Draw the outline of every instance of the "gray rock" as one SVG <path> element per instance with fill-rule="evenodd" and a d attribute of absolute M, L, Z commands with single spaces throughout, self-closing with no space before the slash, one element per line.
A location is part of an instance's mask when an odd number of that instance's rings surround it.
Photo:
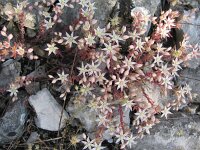
<path fill-rule="evenodd" d="M 138 140 L 137 144 L 132 147 L 135 150 L 186 150 L 199 150 L 200 148 L 200 118 L 197 116 L 188 115 L 179 113 L 176 113 L 167 120 L 161 120 L 161 122 L 153 127 L 150 131 L 151 135 L 145 135 L 143 139 Z"/>
<path fill-rule="evenodd" d="M 34 109 L 36 113 L 37 116 L 35 118 L 35 123 L 39 128 L 51 131 L 58 131 L 59 127 L 60 119 L 61 115 L 62 107 L 54 98 L 51 94 L 48 89 L 44 88 L 44 89 L 36 93 L 36 95 L 34 95 L 30 96 L 28 100 L 30 104 Z M 60 129 L 63 128 L 64 128 L 66 122 L 69 117 L 66 111 L 63 111 L 63 115 L 61 120 Z"/>
<path fill-rule="evenodd" d="M 119 0 L 92 0 L 95 2 L 95 6 L 97 9 L 95 11 L 95 15 L 94 17 L 97 21 L 98 19 L 98 24 L 101 28 L 104 27 L 105 27 L 105 26 L 108 22 L 110 18 L 110 16 L 114 8 L 118 1 Z"/>
<path fill-rule="evenodd" d="M 8 107 L 8 108 L 5 114 L 0 120 L 0 144 L 4 144 L 9 143 L 16 139 L 21 137 L 24 131 L 24 127 L 27 117 L 28 113 L 24 104 L 24 102 L 23 100 L 20 100 L 16 101 Z"/>
<path fill-rule="evenodd" d="M 30 79 L 35 79 L 44 77 L 48 76 L 46 75 L 45 66 L 45 65 L 37 67 L 34 71 L 27 75 L 27 78 Z"/>
<path fill-rule="evenodd" d="M 194 8 L 198 8 L 200 5 L 200 1 L 198 0 L 179 0 L 179 3 L 183 5 L 188 5 L 193 7 Z"/>
<path fill-rule="evenodd" d="M 18 62 L 14 60 L 10 59 L 11 60 L 8 60 L 2 64 L 2 68 L 0 72 L 0 88 L 4 89 L 8 88 L 10 84 L 14 81 L 15 81 L 16 78 L 19 77 L 21 69 L 21 64 Z"/>
<path fill-rule="evenodd" d="M 95 11 L 94 18 L 99 21 L 98 22 L 97 24 L 101 27 L 105 27 L 105 26 L 108 22 L 113 9 L 116 4 L 118 0 L 92 0 L 92 2 L 95 2 L 95 6 L 97 9 Z M 67 25 L 69 25 L 74 22 L 73 21 L 79 17 L 79 14 L 78 14 L 80 7 L 80 5 L 75 3 L 74 6 L 74 8 L 67 8 L 67 6 L 64 10 L 64 12 L 61 17 L 64 24 Z"/>
<path fill-rule="evenodd" d="M 31 144 L 35 142 L 35 141 L 39 139 L 39 134 L 36 132 L 32 132 L 29 137 L 27 141 L 26 142 L 27 144 Z"/>
<path fill-rule="evenodd" d="M 74 8 L 71 8 L 67 7 L 63 10 L 63 14 L 61 15 L 62 23 L 64 23 L 64 25 L 71 25 L 73 22 L 74 21 L 79 17 L 78 11 L 79 13 L 80 5 L 76 3 L 74 5 Z"/>
<path fill-rule="evenodd" d="M 191 87 L 192 91 L 191 90 L 193 97 L 192 102 L 196 102 L 200 103 L 200 67 L 196 68 L 198 69 L 193 69 L 189 68 L 185 69 L 180 72 L 180 77 L 178 83 L 180 85 L 185 85 L 186 83 Z"/>
<path fill-rule="evenodd" d="M 33 82 L 27 85 L 25 85 L 25 88 L 28 93 L 28 94 L 32 95 L 37 93 L 40 89 L 40 83 L 38 82 Z"/>

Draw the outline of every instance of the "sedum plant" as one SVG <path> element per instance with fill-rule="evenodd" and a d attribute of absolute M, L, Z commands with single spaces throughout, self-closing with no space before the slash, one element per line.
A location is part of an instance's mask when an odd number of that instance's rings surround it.
<path fill-rule="evenodd" d="M 146 134 L 150 134 L 150 130 L 155 124 L 159 123 L 159 119 L 156 115 L 161 113 L 161 117 L 167 118 L 169 114 L 172 114 L 172 110 L 178 110 L 181 105 L 191 99 L 191 89 L 187 84 L 179 87 L 174 82 L 179 76 L 179 72 L 183 66 L 187 66 L 187 62 L 194 57 L 198 57 L 200 54 L 198 45 L 194 46 L 189 45 L 187 36 L 184 36 L 183 40 L 176 45 L 166 47 L 165 44 L 168 38 L 172 38 L 171 29 L 180 29 L 180 24 L 176 21 L 180 13 L 170 10 L 161 12 L 160 17 L 154 17 L 149 14 L 147 10 L 140 8 L 133 9 L 131 13 L 131 23 L 126 25 L 121 26 L 117 23 L 108 23 L 106 27 L 98 27 L 98 20 L 94 19 L 95 9 L 96 11 L 95 3 L 88 0 L 60 0 L 57 4 L 52 1 L 43 1 L 42 4 L 36 2 L 33 6 L 28 3 L 19 3 L 16 8 L 12 8 L 10 4 L 5 6 L 11 8 L 11 12 L 6 11 L 4 12 L 9 20 L 16 18 L 21 32 L 20 42 L 12 41 L 14 35 L 6 33 L 6 27 L 2 28 L 1 35 L 6 38 L 0 43 L 1 53 L 0 57 L 3 62 L 7 57 L 16 58 L 27 57 L 31 60 L 41 58 L 34 54 L 34 48 L 27 45 L 24 40 L 24 28 L 28 27 L 22 18 L 20 21 L 21 12 L 32 21 L 31 27 L 32 29 L 35 22 L 29 12 L 23 11 L 26 7 L 32 9 L 38 7 L 42 20 L 38 29 L 41 31 L 37 36 L 45 38 L 41 35 L 50 32 L 54 34 L 49 41 L 45 43 L 47 47 L 43 50 L 48 53 L 48 57 L 56 57 L 64 51 L 69 50 L 74 56 L 70 70 L 63 69 L 58 71 L 56 75 L 52 74 L 48 77 L 52 80 L 52 84 L 58 84 L 65 88 L 59 95 L 65 102 L 69 92 L 75 92 L 78 96 L 74 102 L 78 107 L 84 106 L 83 109 L 87 109 L 98 114 L 95 138 L 91 139 L 84 133 L 82 142 L 84 145 L 83 149 L 95 150 L 96 149 L 100 150 L 105 148 L 102 144 L 106 132 L 113 138 L 115 143 L 120 143 L 122 149 L 127 147 L 131 147 L 136 143 L 137 139 L 141 138 Z M 62 24 L 61 16 L 65 8 L 74 8 L 74 3 L 78 3 L 80 9 L 78 19 L 68 26 L 61 32 L 54 31 L 56 24 Z M 159 90 L 160 96 L 169 98 L 169 94 L 173 94 L 173 99 L 160 102 L 159 98 L 152 97 L 148 92 L 148 88 L 154 88 Z M 124 112 L 132 112 L 131 125 L 124 121 Z M 17 96 L 18 91 L 16 87 L 13 83 L 8 90 L 11 96 Z M 53 6 L 52 15 L 44 9 L 42 9 L 44 5 Z M 150 25 L 150 21 L 153 25 L 153 31 L 151 35 L 147 35 Z M 99 92 L 95 92 L 98 88 Z"/>

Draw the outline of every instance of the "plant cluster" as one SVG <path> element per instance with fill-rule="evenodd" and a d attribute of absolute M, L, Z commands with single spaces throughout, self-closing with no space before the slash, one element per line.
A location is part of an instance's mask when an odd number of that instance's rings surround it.
<path fill-rule="evenodd" d="M 161 114 L 161 117 L 167 118 L 173 108 L 178 110 L 181 105 L 192 98 L 191 93 L 191 88 L 187 85 L 177 86 L 174 81 L 179 77 L 179 72 L 183 66 L 187 66 L 187 62 L 192 58 L 200 56 L 199 45 L 193 46 L 189 45 L 187 35 L 176 45 L 166 47 L 164 45 L 168 38 L 172 38 L 171 29 L 180 29 L 180 24 L 176 21 L 180 14 L 176 11 L 169 10 L 161 13 L 160 17 L 154 17 L 150 15 L 148 11 L 141 8 L 133 9 L 131 13 L 132 20 L 130 24 L 121 26 L 117 23 L 109 22 L 106 27 L 98 27 L 98 20 L 94 19 L 95 9 L 96 11 L 95 3 L 88 0 L 60 0 L 56 4 L 53 0 L 49 1 L 45 0 L 43 2 L 32 5 L 26 2 L 19 3 L 16 8 L 10 4 L 6 5 L 2 14 L 6 19 L 17 23 L 19 28 L 20 36 L 16 37 L 7 33 L 7 28 L 3 27 L 1 34 L 3 40 L 0 44 L 1 51 L 0 56 L 2 62 L 9 58 L 16 59 L 26 57 L 33 61 L 41 58 L 35 55 L 33 47 L 26 43 L 25 36 L 26 28 L 35 29 L 36 17 L 28 11 L 38 8 L 40 16 L 40 25 L 38 28 L 39 32 L 37 36 L 39 40 L 47 32 L 53 33 L 51 40 L 47 42 L 44 51 L 48 52 L 48 57 L 59 57 L 59 54 L 66 58 L 64 51 L 67 50 L 74 54 L 74 58 L 71 67 L 66 72 L 66 69 L 58 70 L 57 74 L 53 74 L 49 75 L 52 84 L 58 84 L 64 88 L 63 92 L 59 95 L 65 102 L 69 93 L 74 92 L 79 96 L 74 102 L 77 106 L 86 106 L 90 111 L 98 114 L 97 121 L 97 127 L 94 140 L 84 134 L 83 139 L 84 149 L 95 150 L 100 150 L 105 148 L 101 144 L 104 140 L 103 136 L 105 132 L 114 138 L 114 143 L 120 143 L 121 149 L 133 146 L 136 142 L 138 138 L 142 138 L 146 134 L 150 134 L 150 130 L 155 124 L 159 123 L 159 118 L 154 115 Z M 57 24 L 62 24 L 61 16 L 66 8 L 73 8 L 75 3 L 78 3 L 80 8 L 78 19 L 68 26 L 65 31 L 60 32 L 54 31 Z M 150 96 L 146 90 L 150 84 L 155 87 L 159 87 L 161 95 L 166 96 L 171 93 L 175 96 L 173 100 L 167 101 L 162 104 L 156 99 Z M 11 84 L 8 90 L 11 96 L 17 96 L 19 85 L 17 80 L 16 83 Z M 133 112 L 131 127 L 123 120 L 125 111 Z M 150 21 L 153 25 L 153 31 L 151 35 L 147 35 L 150 24 Z M 44 6 L 52 6 L 52 14 L 43 8 Z M 133 130 L 137 130 L 137 134 L 133 134 Z M 94 92 L 96 89 L 100 89 L 98 93 Z M 20 80 L 26 80 L 23 76 Z M 93 97 L 88 100 L 88 96 Z M 116 119 L 116 115 L 121 116 Z"/>

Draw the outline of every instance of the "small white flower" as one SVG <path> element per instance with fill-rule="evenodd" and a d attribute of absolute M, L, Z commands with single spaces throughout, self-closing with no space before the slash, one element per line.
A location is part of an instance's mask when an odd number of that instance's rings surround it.
<path fill-rule="evenodd" d="M 134 41 L 135 39 L 140 37 L 140 33 L 139 35 L 135 29 L 133 32 L 128 32 L 129 37 L 133 39 Z"/>
<path fill-rule="evenodd" d="M 135 104 L 134 105 L 133 100 L 126 100 L 126 102 L 121 106 L 125 106 L 125 112 L 127 110 L 131 110 L 132 112 L 132 108 Z"/>
<path fill-rule="evenodd" d="M 88 5 L 85 6 L 91 11 L 95 11 L 93 10 L 98 9 L 94 6 L 95 4 L 95 2 L 93 2 L 89 1 Z"/>
<path fill-rule="evenodd" d="M 184 88 L 180 87 L 180 91 L 179 89 L 178 92 L 182 98 L 184 98 L 186 93 Z"/>
<path fill-rule="evenodd" d="M 142 122 L 147 120 L 147 114 L 146 109 L 143 110 L 139 109 L 139 110 L 136 114 L 135 112 L 136 117 L 137 115 L 136 120 L 140 120 Z"/>
<path fill-rule="evenodd" d="M 88 72 L 88 74 L 91 75 L 96 75 L 97 77 L 97 72 L 98 74 L 101 70 L 98 68 L 99 64 L 95 64 L 92 60 L 92 64 L 88 64 L 88 69 L 89 67 Z"/>
<path fill-rule="evenodd" d="M 90 140 L 88 136 L 86 139 L 86 141 L 82 141 L 82 142 L 84 145 L 84 146 L 83 150 L 87 149 L 92 150 L 92 149 L 94 146 L 94 141 L 96 140 Z"/>
<path fill-rule="evenodd" d="M 98 126 L 102 126 L 100 125 L 106 126 L 107 122 L 108 124 L 108 119 L 106 119 L 106 115 L 98 115 L 98 119 L 96 121 L 98 122 Z"/>
<path fill-rule="evenodd" d="M 165 52 L 163 51 L 167 48 L 164 48 L 162 44 L 158 43 L 157 42 L 157 47 L 156 48 L 158 53 Z"/>
<path fill-rule="evenodd" d="M 176 59 L 172 61 L 172 66 L 177 70 L 181 69 L 183 68 L 179 65 L 183 62 L 182 60 L 178 60 L 178 58 L 176 58 Z"/>
<path fill-rule="evenodd" d="M 56 54 L 56 52 L 58 49 L 55 45 L 55 43 L 51 43 L 53 44 L 47 44 L 48 47 L 44 50 L 48 51 L 48 55 L 50 55 L 52 53 Z"/>
<path fill-rule="evenodd" d="M 160 34 L 161 38 L 165 38 L 169 37 L 170 29 L 167 28 L 167 26 L 164 26 L 158 29 L 160 30 L 156 31 Z"/>
<path fill-rule="evenodd" d="M 167 118 L 168 113 L 169 114 L 173 114 L 169 111 L 171 107 L 168 108 L 165 106 L 164 110 L 161 111 L 162 113 L 161 117 L 165 116 L 166 120 Z"/>
<path fill-rule="evenodd" d="M 95 37 L 90 34 L 89 34 L 87 38 L 85 38 L 86 42 L 87 45 L 92 46 L 94 43 L 95 45 L 95 40 L 94 39 Z"/>
<path fill-rule="evenodd" d="M 150 134 L 149 128 L 150 130 L 152 128 L 152 124 L 147 124 L 147 125 L 143 127 L 143 130 L 148 134 Z"/>
<path fill-rule="evenodd" d="M 97 144 L 96 141 L 93 146 L 93 149 L 91 150 L 101 150 L 106 148 L 100 145 L 103 143 L 101 143 Z"/>
<path fill-rule="evenodd" d="M 124 40 L 117 34 L 113 31 L 111 35 L 110 33 L 110 36 L 112 41 L 117 43 L 118 44 L 120 43 L 118 42 Z"/>
<path fill-rule="evenodd" d="M 82 75 L 85 77 L 85 76 L 88 71 L 87 67 L 89 66 L 85 65 L 85 67 L 82 61 L 81 67 L 77 67 L 78 71 L 79 69 L 79 75 L 78 73 L 79 76 Z"/>
<path fill-rule="evenodd" d="M 100 105 L 99 108 L 100 108 L 102 112 L 106 112 L 107 111 L 112 112 L 111 105 L 106 101 L 100 101 Z"/>
<path fill-rule="evenodd" d="M 132 133 L 129 137 L 128 135 L 126 139 L 127 140 L 126 145 L 130 146 L 128 147 L 131 148 L 132 148 L 133 145 L 137 144 L 136 140 L 135 142 L 136 137 L 133 137 Z"/>
<path fill-rule="evenodd" d="M 101 49 L 106 52 L 107 56 L 111 57 L 109 56 L 111 56 L 114 61 L 117 61 L 117 57 L 115 55 L 117 52 L 117 48 L 120 46 L 116 45 L 112 45 L 111 43 L 108 44 L 104 43 L 105 47 L 106 48 Z"/>
<path fill-rule="evenodd" d="M 45 26 L 47 30 L 51 28 L 52 28 L 55 23 L 53 22 L 52 21 L 50 17 L 49 20 L 46 20 L 45 18 L 44 23 L 45 23 L 44 26 Z"/>
<path fill-rule="evenodd" d="M 98 76 L 96 77 L 97 79 L 97 83 L 98 81 L 101 85 L 105 80 L 105 82 L 109 81 L 104 77 L 105 75 L 105 73 L 101 73 L 99 72 Z"/>
<path fill-rule="evenodd" d="M 63 83 L 65 82 L 69 80 L 68 79 L 67 77 L 70 75 L 64 73 L 64 72 L 63 70 L 61 74 L 57 73 L 59 77 L 57 80 L 60 80 L 62 84 Z"/>
<path fill-rule="evenodd" d="M 186 94 L 190 94 L 192 89 L 187 83 L 184 87 L 184 89 L 186 93 Z"/>
<path fill-rule="evenodd" d="M 167 64 L 163 65 L 162 63 L 161 68 L 160 70 L 163 75 L 168 76 L 170 75 L 170 71 L 169 73 L 170 68 L 167 67 Z"/>
<path fill-rule="evenodd" d="M 71 48 L 73 43 L 76 44 L 77 44 L 76 40 L 78 37 L 79 36 L 74 36 L 74 35 L 73 31 L 70 36 L 66 31 L 66 37 L 62 37 L 66 40 L 66 44 L 69 44 L 70 49 Z"/>
<path fill-rule="evenodd" d="M 129 82 L 125 80 L 125 78 L 120 79 L 119 77 L 118 80 L 115 84 L 116 86 L 117 84 L 117 89 L 121 89 L 122 92 L 123 90 L 124 89 L 122 88 L 127 87 L 127 82 Z"/>
<path fill-rule="evenodd" d="M 156 66 L 155 65 L 156 63 L 159 67 L 161 64 L 162 63 L 163 63 L 162 59 L 162 55 L 157 54 L 156 57 L 154 55 L 154 63 L 153 61 L 152 67 Z"/>
<path fill-rule="evenodd" d="M 103 38 L 106 34 L 105 28 L 101 29 L 102 28 L 97 27 L 97 29 L 95 29 L 95 35 L 100 38 Z"/>
<path fill-rule="evenodd" d="M 62 10 L 65 6 L 69 6 L 68 5 L 67 3 L 70 1 L 68 0 L 59 0 L 59 3 L 56 5 L 59 5 L 61 8 Z"/>
<path fill-rule="evenodd" d="M 124 144 L 126 139 L 127 139 L 127 137 L 128 133 L 126 132 L 124 133 L 121 129 L 120 133 L 116 134 L 116 139 L 117 137 L 116 143 L 122 142 L 120 143 L 123 144 Z"/>
<path fill-rule="evenodd" d="M 171 84 L 172 77 L 170 76 L 166 76 L 162 78 L 162 83 L 161 84 L 165 86 L 166 89 L 172 89 L 172 82 Z"/>
<path fill-rule="evenodd" d="M 100 103 L 94 100 L 92 100 L 92 102 L 91 100 L 87 106 L 90 108 L 90 112 L 94 111 L 97 112 L 98 112 L 99 108 L 99 105 L 98 104 Z"/>
<path fill-rule="evenodd" d="M 10 96 L 17 96 L 19 86 L 18 88 L 18 85 L 14 84 L 11 84 L 9 90 L 6 91 L 10 92 Z"/>
<path fill-rule="evenodd" d="M 98 54 L 100 53 L 98 53 L 96 57 L 97 57 L 96 61 L 94 62 L 101 64 L 102 62 L 106 63 L 106 60 L 107 56 L 103 53 Z"/>
<path fill-rule="evenodd" d="M 127 67 L 129 71 L 131 68 L 134 69 L 134 66 L 136 63 L 132 61 L 132 57 L 129 58 L 129 60 L 126 56 L 124 62 L 123 60 L 124 66 L 122 67 Z"/>
<path fill-rule="evenodd" d="M 139 49 L 141 51 L 145 48 L 143 47 L 145 42 L 142 42 L 141 39 L 137 39 L 136 42 L 136 49 Z"/>
<path fill-rule="evenodd" d="M 105 47 L 106 48 L 101 49 L 103 50 L 107 53 L 105 54 L 109 54 L 107 55 L 112 54 L 112 55 L 116 54 L 116 52 L 115 47 L 117 46 L 112 46 L 112 44 L 110 43 L 108 44 L 104 43 Z"/>

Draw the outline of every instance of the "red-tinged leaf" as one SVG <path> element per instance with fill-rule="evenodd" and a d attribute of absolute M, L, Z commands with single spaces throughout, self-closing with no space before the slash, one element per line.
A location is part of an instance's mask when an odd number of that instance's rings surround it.
<path fill-rule="evenodd" d="M 10 41 L 13 37 L 13 35 L 11 34 L 9 34 L 8 38 Z"/>
<path fill-rule="evenodd" d="M 7 36 L 6 32 L 2 31 L 1 32 L 2 37 L 3 36 Z"/>
<path fill-rule="evenodd" d="M 55 78 L 51 75 L 48 75 L 49 78 Z"/>
<path fill-rule="evenodd" d="M 4 26 L 2 30 L 2 31 L 6 32 L 7 30 L 8 29 Z"/>
<path fill-rule="evenodd" d="M 137 70 L 137 73 L 140 75 L 145 76 L 145 75 L 142 70 Z"/>
<path fill-rule="evenodd" d="M 16 42 L 12 48 L 12 53 L 11 57 L 13 57 L 15 59 L 17 56 L 17 50 L 16 52 L 17 47 Z"/>

